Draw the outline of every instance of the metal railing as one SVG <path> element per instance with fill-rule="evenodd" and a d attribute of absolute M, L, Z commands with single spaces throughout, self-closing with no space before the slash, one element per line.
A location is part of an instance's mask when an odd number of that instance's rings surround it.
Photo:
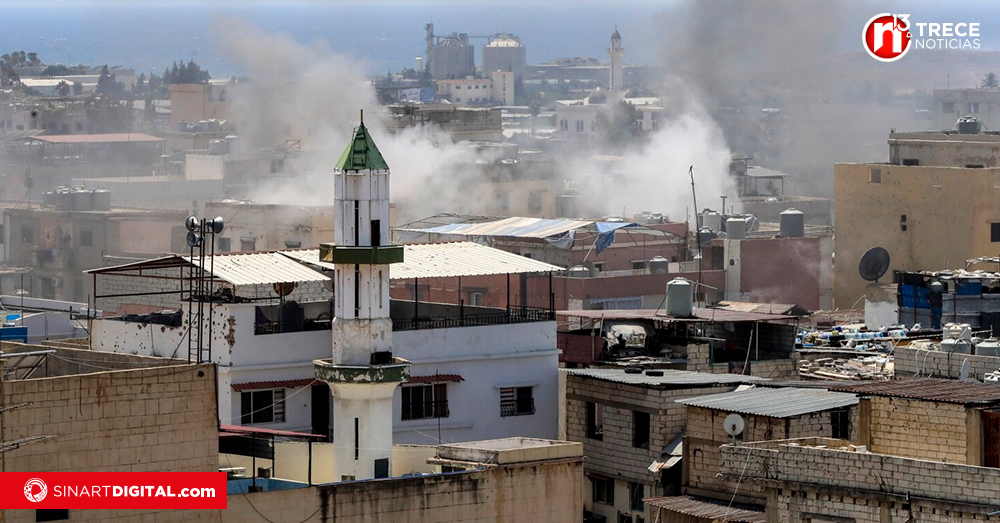
<path fill-rule="evenodd" d="M 535 405 L 532 397 L 528 399 L 521 399 L 508 403 L 501 404 L 501 417 L 519 416 L 528 415 L 534 415 L 536 412 Z"/>
<path fill-rule="evenodd" d="M 512 324 L 545 321 L 554 321 L 555 317 L 554 312 L 548 309 L 513 306 L 508 309 L 497 310 L 497 312 L 441 317 L 393 318 L 393 330 L 397 331 L 480 326 Z"/>
<path fill-rule="evenodd" d="M 402 406 L 402 420 L 415 420 L 437 418 L 446 418 L 450 416 L 449 404 L 447 400 L 442 400 L 438 401 L 434 401 L 411 403 L 404 402 Z"/>
<path fill-rule="evenodd" d="M 330 330 L 332 324 L 330 320 L 307 320 L 303 321 L 290 321 L 280 322 L 276 321 L 256 324 L 254 330 L 254 335 L 262 335 L 295 332 Z"/>

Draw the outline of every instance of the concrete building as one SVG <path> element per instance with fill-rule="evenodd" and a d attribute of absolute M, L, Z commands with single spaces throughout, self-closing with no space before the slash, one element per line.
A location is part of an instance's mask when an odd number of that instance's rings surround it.
<path fill-rule="evenodd" d="M 475 74 L 476 70 L 474 60 L 474 47 L 469 41 L 468 35 L 461 33 L 453 33 L 447 37 L 439 38 L 430 49 L 429 68 L 432 77 L 436 79 L 463 78 Z"/>
<path fill-rule="evenodd" d="M 487 74 L 499 71 L 509 72 L 513 73 L 514 81 L 523 80 L 526 68 L 526 48 L 516 36 L 501 32 L 495 35 L 483 49 L 482 71 Z"/>
<path fill-rule="evenodd" d="M 222 253 L 240 251 L 244 252 L 265 250 L 269 251 L 307 247 L 311 248 L 318 247 L 322 241 L 333 236 L 334 224 L 334 208 L 330 206 L 305 206 L 270 204 L 258 204 L 251 201 L 231 200 L 205 202 L 203 216 L 221 216 L 225 221 L 225 229 L 216 238 L 216 251 Z"/>
<path fill-rule="evenodd" d="M 455 104 L 468 106 L 485 105 L 514 105 L 514 73 L 499 70 L 488 72 L 488 78 L 473 78 L 440 80 L 436 81 L 436 92 L 437 98 L 447 100 Z"/>
<path fill-rule="evenodd" d="M 995 510 L 1000 461 L 995 443 L 1000 427 L 1000 418 L 992 411 L 1000 400 L 1000 385 L 929 379 L 916 379 L 837 386 L 830 390 L 859 394 L 857 440 L 810 438 L 723 445 L 720 450 L 720 472 L 725 480 L 741 479 L 763 489 L 767 500 L 767 521 L 799 522 L 816 521 L 963 521 L 986 520 Z"/>
<path fill-rule="evenodd" d="M 555 102 L 556 114 L 557 136 L 566 140 L 589 140 L 596 139 L 600 130 L 597 126 L 598 114 L 602 111 L 609 110 L 609 104 L 616 103 L 611 95 L 601 91 L 596 91 L 589 96 L 581 100 L 559 100 Z M 634 98 L 625 98 L 623 93 L 619 100 L 633 105 L 642 114 L 638 122 L 642 130 L 647 132 L 655 130 L 660 120 L 664 119 L 667 114 L 659 98 L 650 97 Z"/>
<path fill-rule="evenodd" d="M 7 100 L 0 104 L 0 135 L 25 132 L 33 130 L 44 131 L 50 134 L 82 134 L 87 132 L 87 113 L 85 100 L 61 98 L 57 99 L 35 98 L 28 98 L 19 100 Z M 42 134 L 40 131 L 33 134 Z"/>
<path fill-rule="evenodd" d="M 386 127 L 392 132 L 418 126 L 431 126 L 446 133 L 455 142 L 469 140 L 502 141 L 503 136 L 501 108 L 475 108 L 459 107 L 449 104 L 389 105 L 390 119 Z"/>
<path fill-rule="evenodd" d="M 931 113 L 933 116 L 934 130 L 955 130 L 957 119 L 968 116 L 976 118 L 983 122 L 989 130 L 1000 130 L 1000 89 L 992 88 L 980 89 L 934 89 L 932 97 Z"/>
<path fill-rule="evenodd" d="M 229 90 L 234 86 L 230 80 L 211 80 L 207 83 L 193 84 L 173 84 L 169 86 L 170 96 L 170 126 L 176 128 L 181 121 L 192 123 L 210 119 L 225 120 L 229 119 L 229 109 L 230 97 Z"/>
<path fill-rule="evenodd" d="M 849 307 L 865 294 L 867 282 L 860 277 L 857 266 L 864 253 L 873 247 L 884 247 L 890 255 L 889 272 L 932 270 L 963 267 L 966 259 L 995 255 L 1000 237 L 1000 164 L 1000 135 L 984 132 L 969 134 L 943 132 L 897 133 L 889 134 L 889 163 L 857 164 L 838 164 L 835 169 L 835 213 L 837 218 L 835 282 L 835 306 L 842 308 Z"/>
<path fill-rule="evenodd" d="M 82 189 L 53 196 L 64 199 L 55 205 L 6 206 L 2 210 L 0 238 L 2 245 L 0 264 L 34 268 L 26 277 L 26 291 L 38 298 L 85 302 L 93 295 L 92 282 L 81 271 L 105 266 L 104 257 L 145 257 L 183 249 L 183 237 L 180 233 L 187 212 L 174 210 L 95 208 L 91 199 L 94 192 Z"/>
<path fill-rule="evenodd" d="M 613 99 L 617 99 L 622 97 L 623 85 L 623 59 L 625 50 L 622 46 L 621 37 L 616 27 L 611 37 L 611 44 L 607 51 L 610 59 L 609 76 L 609 91 Z"/>
<path fill-rule="evenodd" d="M 615 522 L 625 518 L 652 521 L 650 507 L 642 500 L 680 492 L 681 485 L 680 459 L 671 459 L 686 425 L 686 409 L 674 401 L 678 399 L 732 390 L 739 385 L 763 380 L 757 377 L 728 374 L 712 374 L 674 370 L 661 370 L 627 374 L 624 369 L 569 369 L 562 371 L 565 378 L 565 439 L 583 443 L 583 453 L 587 458 L 584 466 L 590 488 L 584 488 L 585 508 L 591 513 Z"/>

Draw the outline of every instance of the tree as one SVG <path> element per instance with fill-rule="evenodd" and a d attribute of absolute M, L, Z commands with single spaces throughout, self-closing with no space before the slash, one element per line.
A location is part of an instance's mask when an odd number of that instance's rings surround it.
<path fill-rule="evenodd" d="M 994 72 L 988 72 L 981 81 L 980 88 L 1000 88 L 1000 79 Z"/>
<path fill-rule="evenodd" d="M 57 94 L 61 97 L 66 97 L 70 95 L 71 89 L 70 85 L 65 81 L 60 81 L 57 85 L 56 90 Z"/>
<path fill-rule="evenodd" d="M 82 84 L 78 82 L 74 82 L 72 88 L 72 90 L 74 95 L 78 95 L 82 94 L 83 90 L 83 88 Z"/>
<path fill-rule="evenodd" d="M 164 83 L 168 85 L 175 84 L 185 84 L 204 83 L 208 82 L 211 78 L 207 70 L 202 70 L 200 66 L 192 60 L 186 63 L 182 61 L 180 63 L 174 62 L 172 68 L 165 69 L 162 79 Z"/>
<path fill-rule="evenodd" d="M 124 85 L 120 82 L 117 81 L 115 75 L 110 73 L 107 65 L 104 65 L 101 70 L 96 89 L 97 93 L 119 98 L 123 97 L 125 93 Z"/>
<path fill-rule="evenodd" d="M 632 104 L 625 101 L 621 101 L 616 104 L 609 104 L 606 109 L 598 112 L 594 130 L 604 139 L 605 145 L 617 147 L 641 143 L 645 136 L 640 126 L 641 112 Z"/>

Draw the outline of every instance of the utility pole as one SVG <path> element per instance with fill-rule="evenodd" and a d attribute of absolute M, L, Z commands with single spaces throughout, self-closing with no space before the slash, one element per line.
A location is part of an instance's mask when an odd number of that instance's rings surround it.
<path fill-rule="evenodd" d="M 698 284 L 702 284 L 702 273 L 703 255 L 701 241 L 700 227 L 698 223 L 698 208 L 696 198 L 695 181 L 693 175 L 693 166 L 689 166 L 689 174 L 691 181 L 693 201 L 694 211 L 694 223 L 696 230 L 696 240 L 698 252 L 698 257 L 697 261 L 698 265 Z"/>

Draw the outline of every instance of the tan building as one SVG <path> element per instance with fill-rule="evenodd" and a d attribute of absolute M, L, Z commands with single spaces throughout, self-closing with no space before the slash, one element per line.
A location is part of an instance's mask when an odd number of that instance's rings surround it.
<path fill-rule="evenodd" d="M 969 116 L 980 119 L 991 130 L 1000 130 L 1000 89 L 992 89 L 942 89 L 933 91 L 933 100 L 931 108 L 931 113 L 936 129 L 947 130 L 954 129 L 957 120 L 961 117 Z"/>
<path fill-rule="evenodd" d="M 566 439 L 583 443 L 588 483 L 584 492 L 586 510 L 612 521 L 619 521 L 618 517 L 637 518 L 652 522 L 650 507 L 642 499 L 680 493 L 681 484 L 680 449 L 677 445 L 686 425 L 686 408 L 674 400 L 702 395 L 732 391 L 739 384 L 763 380 L 755 377 L 730 374 L 713 374 L 665 369 L 628 374 L 621 368 L 565 370 L 565 395 L 564 408 Z"/>
<path fill-rule="evenodd" d="M 224 200 L 216 202 L 205 202 L 204 216 L 221 216 L 225 221 L 225 228 L 216 238 L 216 251 L 221 252 L 275 250 L 305 247 L 314 247 L 333 236 L 334 216 L 332 206 L 304 206 L 269 204 L 259 204 L 247 201 Z"/>
<path fill-rule="evenodd" d="M 475 78 L 439 80 L 436 83 L 436 93 L 438 97 L 459 105 L 514 105 L 514 82 L 515 78 L 513 72 L 497 70 L 488 72 L 489 78 Z"/>
<path fill-rule="evenodd" d="M 228 119 L 229 89 L 232 85 L 229 80 L 217 81 L 197 84 L 174 84 L 169 86 L 171 106 L 170 123 L 173 128 L 182 120 L 191 123 L 212 119 L 224 120 Z"/>
<path fill-rule="evenodd" d="M 835 307 L 850 309 L 866 292 L 866 281 L 859 276 L 858 265 L 866 250 L 882 246 L 889 252 L 891 260 L 888 272 L 881 282 L 891 281 L 893 270 L 913 271 L 964 268 L 966 259 L 996 254 L 1000 245 L 1000 135 L 992 133 L 966 134 L 936 132 L 890 133 L 888 163 L 856 164 L 837 164 L 835 168 L 835 210 L 836 220 L 834 287 Z"/>
<path fill-rule="evenodd" d="M 855 522 L 901 523 L 909 521 L 940 522 L 989 520 L 1000 494 L 1000 451 L 995 442 L 1000 429 L 1000 416 L 994 412 L 1000 403 L 1000 385 L 974 382 L 927 379 L 875 382 L 831 388 L 860 395 L 857 439 L 808 438 L 724 445 L 720 450 L 720 471 L 724 479 L 754 484 L 765 491 L 767 502 L 767 522 L 809 523 L 850 521 Z"/>

